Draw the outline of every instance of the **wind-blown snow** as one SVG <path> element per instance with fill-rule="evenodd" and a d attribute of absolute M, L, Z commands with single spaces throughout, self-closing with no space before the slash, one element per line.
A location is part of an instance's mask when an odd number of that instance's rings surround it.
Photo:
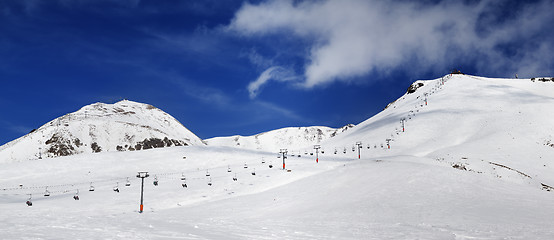
<path fill-rule="evenodd" d="M 286 171 L 282 170 L 282 159 L 273 151 L 201 144 L 184 147 L 159 148 L 142 151 L 88 153 L 43 160 L 14 162 L 0 161 L 0 222 L 2 238 L 65 239 L 374 239 L 553 239 L 554 233 L 551 224 L 554 220 L 554 192 L 548 187 L 554 185 L 554 82 L 533 82 L 528 79 L 494 79 L 460 75 L 422 81 L 424 85 L 413 93 L 404 95 L 379 114 L 338 135 L 318 142 L 326 152 L 319 154 L 319 164 L 312 155 L 290 156 L 286 159 Z M 148 171 L 151 176 L 145 179 L 144 194 L 144 212 L 139 215 L 140 180 L 135 177 L 137 171 Z M 351 147 L 361 141 L 360 160 L 357 150 Z M 31 193 L 33 207 L 24 205 Z M 290 151 L 301 151 L 303 147 L 288 146 Z M 406 118 L 404 133 L 401 127 L 400 118 Z M 385 139 L 393 139 L 388 150 Z M 72 199 L 78 190 L 80 201 Z M 92 184 L 96 191 L 87 191 Z M 47 189 L 52 196 L 43 196 Z M 117 186 L 120 192 L 112 191 Z"/>

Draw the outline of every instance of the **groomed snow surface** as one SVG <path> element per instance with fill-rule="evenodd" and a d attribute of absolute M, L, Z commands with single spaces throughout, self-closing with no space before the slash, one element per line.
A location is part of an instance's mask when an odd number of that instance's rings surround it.
<path fill-rule="evenodd" d="M 548 190 L 554 183 L 554 83 L 507 79 L 492 79 L 461 75 L 455 75 L 428 81 L 414 93 L 404 95 L 382 112 L 339 135 L 323 140 L 320 144 L 325 153 L 318 153 L 319 163 L 315 161 L 316 155 L 311 148 L 288 149 L 295 154 L 286 158 L 286 171 L 282 169 L 282 160 L 276 152 L 216 145 L 176 147 L 127 152 L 87 153 L 64 157 L 18 162 L 0 161 L 0 235 L 2 239 L 554 239 L 554 192 Z M 139 215 L 140 179 L 135 176 L 138 171 L 148 171 L 150 175 L 144 182 L 144 212 Z M 361 143 L 359 160 L 356 146 L 356 141 Z M 30 193 L 33 207 L 26 206 Z M 404 118 L 404 132 L 400 121 Z M 80 200 L 72 199 L 77 193 Z M 156 178 L 159 186 L 152 184 Z M 48 189 L 50 196 L 43 196 Z"/>

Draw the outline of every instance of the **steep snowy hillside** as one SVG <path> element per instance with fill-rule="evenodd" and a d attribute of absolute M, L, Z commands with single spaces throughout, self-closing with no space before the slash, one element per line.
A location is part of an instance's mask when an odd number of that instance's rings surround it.
<path fill-rule="evenodd" d="M 53 120 L 24 136 L 0 147 L 0 162 L 7 162 L 64 156 L 82 153 L 93 153 L 107 151 L 130 151 L 153 148 L 173 146 L 202 145 L 204 144 L 201 140 L 170 115 L 153 106 L 126 100 L 112 104 L 97 103 L 83 107 L 74 113 L 70 113 Z"/>
<path fill-rule="evenodd" d="M 438 162 L 463 170 L 483 173 L 520 182 L 530 182 L 546 189 L 554 185 L 554 149 L 552 144 L 554 140 L 554 81 L 533 81 L 529 79 L 497 79 L 455 74 L 434 80 L 417 81 L 406 94 L 391 104 L 382 112 L 359 124 L 349 131 L 322 143 L 327 148 L 338 149 L 338 154 L 348 153 L 357 157 L 357 143 L 361 143 L 361 155 L 374 157 L 398 155 L 409 155 L 434 159 Z"/>
<path fill-rule="evenodd" d="M 318 144 L 323 141 L 336 136 L 346 131 L 355 125 L 350 124 L 337 129 L 322 126 L 302 127 L 291 127 L 279 129 L 251 136 L 242 136 L 218 137 L 204 140 L 208 145 L 215 146 L 221 146 L 234 147 L 246 149 L 259 150 L 277 152 L 283 148 L 296 148 L 300 147 L 305 148 L 313 147 L 313 144 Z"/>

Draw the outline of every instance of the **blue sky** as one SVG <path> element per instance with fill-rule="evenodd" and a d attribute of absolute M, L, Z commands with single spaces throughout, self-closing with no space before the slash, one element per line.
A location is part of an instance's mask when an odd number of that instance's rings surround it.
<path fill-rule="evenodd" d="M 521 77 L 554 76 L 553 1 L 377 1 L 373 0 L 263 1 L 237 1 L 193 0 L 188 1 L 130 0 L 0 0 L 0 145 L 13 140 L 55 118 L 96 102 L 113 103 L 123 98 L 151 104 L 171 114 L 201 138 L 232 135 L 250 135 L 283 127 L 321 125 L 340 127 L 349 123 L 357 124 L 382 110 L 387 104 L 402 95 L 414 80 L 438 78 L 456 67 L 469 74 L 493 77 L 512 77 L 516 72 Z"/>

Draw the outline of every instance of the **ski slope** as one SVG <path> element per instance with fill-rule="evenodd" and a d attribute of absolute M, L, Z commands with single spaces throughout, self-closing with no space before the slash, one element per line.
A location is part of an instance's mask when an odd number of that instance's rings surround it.
<path fill-rule="evenodd" d="M 420 82 L 424 84 L 413 93 L 404 95 L 379 114 L 336 136 L 320 142 L 324 153 L 319 153 L 319 163 L 315 162 L 315 155 L 304 154 L 313 150 L 303 146 L 296 149 L 289 146 L 289 151 L 302 154 L 288 155 L 284 171 L 276 152 L 216 145 L 196 145 L 121 152 L 86 153 L 49 159 L 13 162 L 0 161 L 0 221 L 2 239 L 308 239 L 553 239 L 554 232 L 551 224 L 554 220 L 554 192 L 545 186 L 554 186 L 554 151 L 553 144 L 554 82 L 533 82 L 528 79 L 495 79 L 461 75 L 455 75 Z M 140 171 L 149 171 L 144 187 L 144 212 L 139 215 L 140 181 L 135 175 Z M 360 159 L 356 147 L 357 142 L 361 142 Z M 30 193 L 33 207 L 26 206 Z M 401 118 L 406 118 L 402 132 Z M 385 139 L 392 139 L 388 148 Z M 51 196 L 43 196 L 47 189 Z M 80 200 L 72 199 L 78 193 Z M 156 178 L 159 186 L 152 184 Z M 96 190 L 89 191 L 91 184 Z"/>

